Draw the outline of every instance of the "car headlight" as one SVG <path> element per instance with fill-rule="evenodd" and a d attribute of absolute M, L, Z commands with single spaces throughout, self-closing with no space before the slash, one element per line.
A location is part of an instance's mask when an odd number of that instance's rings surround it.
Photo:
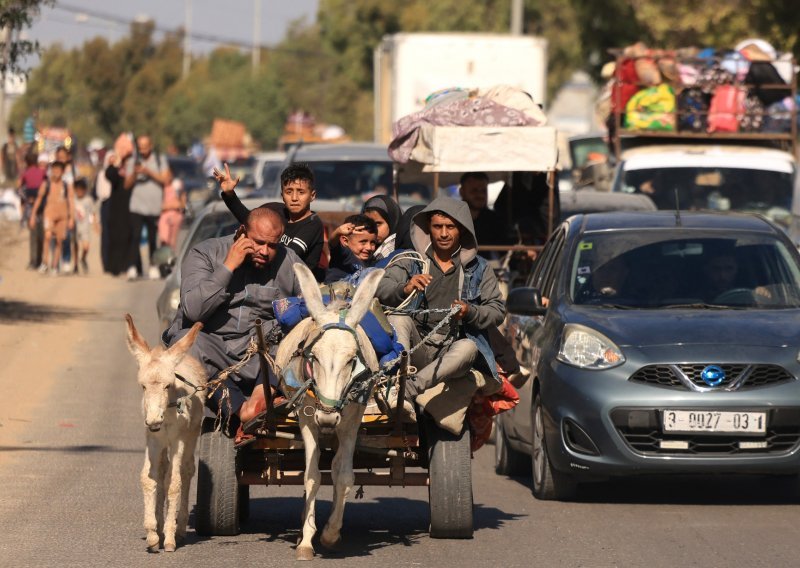
<path fill-rule="evenodd" d="M 624 363 L 625 359 L 620 349 L 609 339 L 602 334 L 590 328 L 575 324 L 566 324 L 564 333 L 557 359 L 562 362 L 579 368 L 597 370 L 612 368 Z"/>
<path fill-rule="evenodd" d="M 175 288 L 169 295 L 169 299 L 168 304 L 171 310 L 177 311 L 179 307 L 180 303 L 180 288 Z"/>

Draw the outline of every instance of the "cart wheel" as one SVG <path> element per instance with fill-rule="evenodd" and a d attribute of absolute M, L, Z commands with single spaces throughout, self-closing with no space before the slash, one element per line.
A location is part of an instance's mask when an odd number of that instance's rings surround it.
<path fill-rule="evenodd" d="M 230 536 L 239 534 L 240 506 L 239 486 L 236 474 L 236 452 L 233 439 L 229 438 L 221 431 L 214 431 L 214 419 L 206 418 L 203 423 L 198 451 L 199 465 L 198 470 L 196 516 L 195 522 L 196 532 L 203 536 Z"/>
<path fill-rule="evenodd" d="M 471 458 L 469 430 L 465 427 L 460 435 L 454 435 L 440 428 L 431 420 L 426 418 L 425 423 L 429 452 L 429 484 L 430 534 L 431 538 L 473 538 L 473 503 L 471 469 Z"/>
<path fill-rule="evenodd" d="M 546 442 L 543 411 L 541 397 L 537 394 L 534 400 L 532 415 L 532 451 L 531 455 L 532 473 L 532 493 L 539 500 L 569 500 L 574 498 L 578 486 L 570 476 L 553 469 L 549 457 Z"/>
<path fill-rule="evenodd" d="M 495 420 L 495 470 L 498 475 L 515 476 L 520 476 L 530 473 L 530 460 L 524 455 L 510 446 L 501 420 L 498 416 Z"/>

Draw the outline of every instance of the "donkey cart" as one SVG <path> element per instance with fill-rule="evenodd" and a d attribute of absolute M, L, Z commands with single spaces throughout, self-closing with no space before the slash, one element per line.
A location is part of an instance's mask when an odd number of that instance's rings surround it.
<path fill-rule="evenodd" d="M 470 440 L 469 430 L 465 427 L 460 435 L 454 435 L 440 428 L 426 414 L 420 414 L 420 424 L 406 424 L 384 414 L 371 402 L 368 406 L 358 433 L 353 463 L 355 486 L 428 486 L 430 517 L 430 536 L 434 538 L 471 538 L 473 533 L 473 507 Z M 204 420 L 199 446 L 199 466 L 197 488 L 196 529 L 200 535 L 237 535 L 241 523 L 249 517 L 249 486 L 254 485 L 303 485 L 305 450 L 296 419 L 284 406 L 278 405 L 257 425 L 253 436 L 237 444 L 220 429 L 215 429 L 215 420 L 210 418 Z M 322 485 L 331 485 L 331 464 L 337 443 L 335 436 L 322 436 L 319 441 Z"/>
<path fill-rule="evenodd" d="M 337 402 L 322 397 L 312 378 L 288 400 L 274 401 L 271 389 L 266 389 L 266 411 L 242 427 L 242 435 L 232 439 L 214 418 L 204 418 L 199 445 L 199 466 L 197 488 L 196 529 L 200 535 L 237 535 L 241 522 L 249 516 L 249 485 L 306 485 L 307 448 L 302 433 L 302 419 L 311 420 L 324 404 L 334 404 L 328 409 L 338 414 L 350 396 L 366 395 L 366 409 L 353 425 L 356 434 L 345 443 L 353 447 L 351 472 L 355 475 L 351 486 L 427 486 L 429 490 L 430 518 L 430 535 L 435 538 L 471 538 L 473 533 L 473 511 L 470 433 L 465 423 L 458 436 L 442 429 L 426 414 L 418 413 L 418 423 L 406 423 L 401 414 L 389 409 L 383 386 L 393 381 L 402 400 L 412 349 L 390 362 L 379 372 L 358 374 L 362 381 L 353 380 Z M 335 485 L 336 456 L 340 439 L 333 430 L 320 428 L 312 453 L 318 452 L 318 468 L 314 465 L 313 473 L 322 485 Z M 306 347 L 307 354 L 326 332 L 348 330 L 354 337 L 356 332 L 341 320 L 322 327 L 317 338 Z M 267 376 L 268 356 L 260 321 L 256 321 L 259 356 L 263 374 Z M 398 369 L 393 379 L 387 381 L 386 370 L 390 367 Z M 383 271 L 369 276 L 376 285 Z M 361 302 L 358 289 L 352 304 Z M 374 286 L 365 299 L 371 300 Z"/>

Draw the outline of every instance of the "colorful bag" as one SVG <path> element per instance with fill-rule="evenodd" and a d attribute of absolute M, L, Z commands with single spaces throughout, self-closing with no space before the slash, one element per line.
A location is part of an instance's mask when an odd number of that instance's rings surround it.
<path fill-rule="evenodd" d="M 678 128 L 680 131 L 697 132 L 705 132 L 707 125 L 707 115 L 709 107 L 709 99 L 711 98 L 698 88 L 690 88 L 682 91 L 677 98 L 678 118 Z"/>
<path fill-rule="evenodd" d="M 650 130 L 671 131 L 675 130 L 675 121 L 676 99 L 672 88 L 665 83 L 656 87 L 651 87 L 638 91 L 629 101 L 626 108 L 626 126 L 631 129 L 638 130 Z"/>
<path fill-rule="evenodd" d="M 744 102 L 747 94 L 744 88 L 731 85 L 721 85 L 717 87 L 711 100 L 709 109 L 708 128 L 708 133 L 719 132 L 735 132 L 739 131 L 740 120 L 744 113 Z"/>

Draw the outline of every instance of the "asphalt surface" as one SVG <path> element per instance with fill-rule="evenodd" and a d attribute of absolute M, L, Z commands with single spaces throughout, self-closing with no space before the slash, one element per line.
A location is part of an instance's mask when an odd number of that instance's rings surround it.
<path fill-rule="evenodd" d="M 74 345 L 71 362 L 60 371 L 47 398 L 37 402 L 36 419 L 26 423 L 16 444 L 0 446 L 0 567 L 179 566 L 283 566 L 294 562 L 294 544 L 300 531 L 301 487 L 253 488 L 251 518 L 238 537 L 198 538 L 190 527 L 187 543 L 174 553 L 148 554 L 145 549 L 139 474 L 142 465 L 144 434 L 134 362 L 125 345 L 122 313 L 130 311 L 144 336 L 153 343 L 157 335 L 154 302 L 160 287 L 158 282 L 135 282 L 112 297 L 98 297 L 88 339 Z M 531 497 L 529 480 L 495 476 L 492 445 L 476 453 L 474 461 L 475 538 L 464 541 L 431 540 L 427 534 L 428 512 L 426 488 L 365 488 L 365 497 L 346 506 L 343 549 L 335 554 L 320 553 L 313 562 L 328 566 L 580 566 L 797 566 L 799 510 L 794 484 L 769 478 L 653 478 L 585 486 L 577 503 L 541 502 Z M 321 528 L 330 509 L 330 488 L 325 487 L 318 502 L 318 523 Z M 19 378 L 19 382 L 38 380 L 33 376 Z"/>

